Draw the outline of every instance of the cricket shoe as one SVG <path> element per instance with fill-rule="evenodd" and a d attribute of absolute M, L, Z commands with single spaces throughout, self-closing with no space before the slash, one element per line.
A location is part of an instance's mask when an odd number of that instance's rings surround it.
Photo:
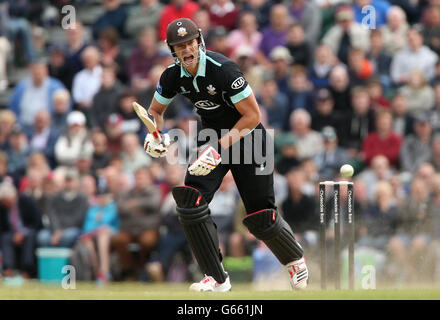
<path fill-rule="evenodd" d="M 191 291 L 204 292 L 226 292 L 231 290 L 231 286 L 229 277 L 228 275 L 224 283 L 218 283 L 213 277 L 205 275 L 205 276 L 200 282 L 194 283 L 190 286 L 189 290 Z"/>
<path fill-rule="evenodd" d="M 290 283 L 293 289 L 304 289 L 307 287 L 308 281 L 308 270 L 305 262 L 305 258 L 304 257 L 300 259 L 292 262 L 286 265 L 288 271 L 290 276 Z"/>

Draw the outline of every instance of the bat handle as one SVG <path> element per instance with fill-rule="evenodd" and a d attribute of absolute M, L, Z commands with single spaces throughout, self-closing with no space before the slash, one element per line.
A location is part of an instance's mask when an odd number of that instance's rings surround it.
<path fill-rule="evenodd" d="M 156 140 L 160 142 L 161 141 L 161 137 L 158 131 L 159 130 L 157 130 L 153 132 L 153 135 Z"/>

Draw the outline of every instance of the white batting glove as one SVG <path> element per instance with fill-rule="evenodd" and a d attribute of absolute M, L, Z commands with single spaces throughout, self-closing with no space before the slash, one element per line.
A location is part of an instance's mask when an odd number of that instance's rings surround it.
<path fill-rule="evenodd" d="M 158 142 L 151 133 L 148 133 L 144 141 L 144 149 L 148 155 L 149 154 L 152 157 L 156 158 L 165 157 L 167 153 L 169 145 L 170 145 L 170 138 L 168 134 L 165 134 L 161 135 L 161 142 Z"/>
<path fill-rule="evenodd" d="M 220 164 L 221 160 L 221 155 L 210 145 L 202 146 L 199 150 L 200 153 L 197 159 L 189 166 L 188 170 L 191 175 L 204 176 L 208 174 L 213 170 Z"/>

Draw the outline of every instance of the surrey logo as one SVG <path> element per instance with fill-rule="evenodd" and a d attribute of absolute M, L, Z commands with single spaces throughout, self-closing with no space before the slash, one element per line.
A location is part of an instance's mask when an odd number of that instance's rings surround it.
<path fill-rule="evenodd" d="M 186 35 L 187 33 L 186 28 L 182 27 L 180 27 L 177 31 L 178 36 L 182 37 Z"/>
<path fill-rule="evenodd" d="M 213 84 L 210 84 L 207 88 L 209 94 L 212 95 L 214 95 L 218 92 L 214 91 L 217 89 L 211 85 Z"/>

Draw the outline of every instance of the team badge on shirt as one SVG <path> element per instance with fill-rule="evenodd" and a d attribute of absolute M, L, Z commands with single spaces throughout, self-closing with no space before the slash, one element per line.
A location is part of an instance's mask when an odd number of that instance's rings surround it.
<path fill-rule="evenodd" d="M 186 28 L 182 27 L 180 27 L 177 31 L 178 36 L 182 37 L 186 35 L 187 33 Z"/>
<path fill-rule="evenodd" d="M 214 95 L 218 92 L 214 91 L 217 89 L 210 84 L 207 88 L 209 94 L 212 95 Z"/>

